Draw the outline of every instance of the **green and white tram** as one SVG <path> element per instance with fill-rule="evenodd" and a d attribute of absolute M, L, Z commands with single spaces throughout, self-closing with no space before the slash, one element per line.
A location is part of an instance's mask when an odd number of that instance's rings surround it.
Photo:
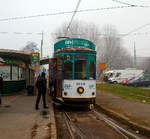
<path fill-rule="evenodd" d="M 79 38 L 71 38 L 63 40 L 62 40 L 54 44 L 54 58 L 50 59 L 50 75 L 50 81 L 54 80 L 54 79 L 56 75 L 56 91 L 51 91 L 51 94 L 57 98 L 58 99 L 62 98 L 61 99 L 65 102 L 75 102 L 92 104 L 95 103 L 96 95 L 96 55 L 95 46 L 91 41 Z"/>

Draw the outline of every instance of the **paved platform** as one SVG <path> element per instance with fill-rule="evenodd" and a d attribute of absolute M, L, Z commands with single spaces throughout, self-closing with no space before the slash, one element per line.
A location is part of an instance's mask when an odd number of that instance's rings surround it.
<path fill-rule="evenodd" d="M 138 102 L 138 101 L 126 99 L 110 93 L 102 93 L 99 91 L 98 90 L 97 95 L 96 103 L 99 104 L 104 111 L 115 116 L 120 119 L 125 121 L 128 124 L 137 130 L 138 130 L 144 134 L 149 134 L 150 137 L 150 104 Z"/>
<path fill-rule="evenodd" d="M 0 106 L 0 138 L 3 139 L 40 139 L 51 138 L 51 127 L 54 126 L 54 118 L 50 117 L 53 113 L 52 105 L 51 104 L 51 100 L 47 100 L 49 107 L 49 109 L 43 109 L 41 106 L 39 111 L 34 109 L 35 107 L 36 96 L 27 96 L 27 94 L 25 91 L 20 94 L 21 95 L 14 96 L 2 97 L 2 106 Z M 52 132 L 53 136 L 52 138 L 54 139 L 56 138 L 55 131 Z M 51 125 L 51 121 L 53 122 Z"/>
<path fill-rule="evenodd" d="M 42 106 L 38 111 L 34 109 L 35 102 L 36 98 L 36 96 L 27 96 L 27 94 L 25 91 L 20 93 L 22 94 L 16 96 L 2 97 L 2 106 L 0 106 L 0 138 L 5 139 L 10 139 L 8 138 L 15 139 L 43 139 L 48 138 L 55 139 L 57 138 L 55 120 L 54 113 L 51 101 L 50 99 L 47 100 L 49 107 L 49 109 L 42 109 Z M 144 103 L 139 102 L 122 98 L 116 95 L 114 95 L 110 93 L 105 93 L 98 92 L 97 95 L 96 103 L 99 104 L 104 111 L 116 116 L 121 119 L 123 119 L 128 122 L 136 126 L 140 126 L 140 129 L 136 129 L 136 131 L 142 132 L 150 135 L 150 104 Z"/>

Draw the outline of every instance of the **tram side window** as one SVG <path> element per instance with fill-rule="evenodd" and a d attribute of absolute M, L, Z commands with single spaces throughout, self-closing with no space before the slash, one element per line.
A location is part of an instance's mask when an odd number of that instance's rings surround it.
<path fill-rule="evenodd" d="M 89 77 L 89 79 L 95 79 L 95 62 L 90 62 Z"/>
<path fill-rule="evenodd" d="M 72 79 L 72 61 L 64 61 L 64 79 Z"/>
<path fill-rule="evenodd" d="M 79 60 L 75 61 L 75 79 L 87 79 L 87 61 L 85 60 Z"/>

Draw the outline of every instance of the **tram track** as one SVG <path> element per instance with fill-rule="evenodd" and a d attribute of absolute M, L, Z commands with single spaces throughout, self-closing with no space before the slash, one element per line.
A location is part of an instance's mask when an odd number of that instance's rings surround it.
<path fill-rule="evenodd" d="M 127 139 L 133 138 L 134 139 L 139 139 L 141 138 L 128 131 L 123 128 L 117 124 L 113 122 L 100 113 L 94 110 L 92 110 L 94 114 L 98 116 L 101 120 L 105 121 L 108 125 L 115 129 L 118 133 L 122 135 Z"/>
<path fill-rule="evenodd" d="M 105 138 L 109 138 L 104 136 L 106 135 L 111 136 L 111 134 L 114 135 L 110 138 L 116 138 L 116 136 L 120 138 L 121 139 L 141 139 L 138 136 L 123 128 L 118 124 L 117 124 L 108 118 L 103 114 L 95 110 L 96 109 L 86 112 L 88 111 L 77 111 L 67 110 L 63 109 L 62 111 L 61 109 L 62 114 L 62 118 L 63 118 L 68 131 L 72 139 L 92 139 Z M 103 120 L 103 124 L 102 122 Z M 104 124 L 105 122 L 105 126 Z"/>
<path fill-rule="evenodd" d="M 76 137 L 75 133 L 79 136 L 80 136 L 81 139 L 87 139 L 86 135 L 85 135 L 81 129 L 74 124 L 74 122 L 72 122 L 72 121 L 68 114 L 66 113 L 68 112 L 63 111 L 63 117 L 64 115 L 65 122 L 68 128 L 70 134 L 72 138 L 72 139 L 76 139 Z"/>
<path fill-rule="evenodd" d="M 106 122 L 110 127 L 114 128 L 116 132 L 117 132 L 125 138 L 128 139 L 132 138 L 135 139 L 139 139 L 141 138 L 128 131 L 123 128 L 110 120 L 103 115 L 98 112 L 94 110 L 92 110 L 93 114 L 94 114 L 100 119 Z M 73 132 L 74 130 L 81 138 L 82 139 L 87 139 L 86 135 L 84 133 L 81 129 L 80 127 L 76 126 L 76 125 L 71 119 L 67 113 L 67 112 L 64 111 L 63 114 L 64 112 L 64 117 L 66 120 L 67 125 L 70 133 L 72 137 L 72 139 L 75 139 L 75 136 Z"/>

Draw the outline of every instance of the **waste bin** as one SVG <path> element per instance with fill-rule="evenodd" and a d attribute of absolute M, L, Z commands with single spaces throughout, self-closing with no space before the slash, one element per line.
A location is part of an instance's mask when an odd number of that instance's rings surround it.
<path fill-rule="evenodd" d="M 28 86 L 27 87 L 27 95 L 31 95 L 29 96 L 34 95 L 34 86 L 30 85 Z"/>

